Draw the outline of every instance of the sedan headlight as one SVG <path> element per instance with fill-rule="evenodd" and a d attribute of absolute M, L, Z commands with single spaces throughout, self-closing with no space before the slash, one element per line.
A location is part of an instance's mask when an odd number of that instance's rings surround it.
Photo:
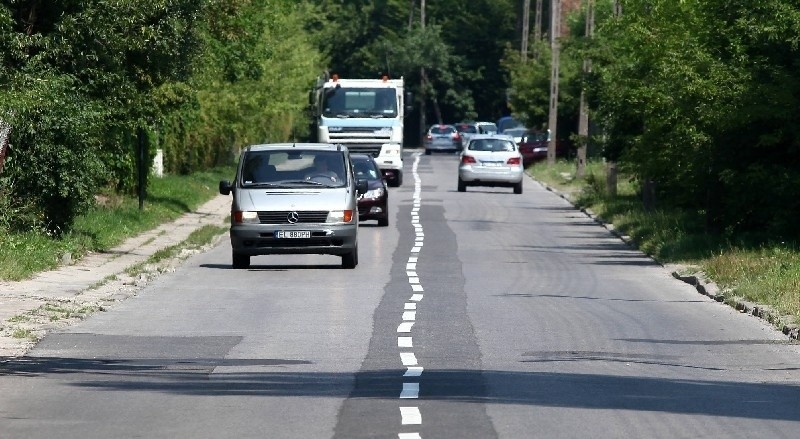
<path fill-rule="evenodd" d="M 382 187 L 370 190 L 364 194 L 364 198 L 369 199 L 376 199 L 382 197 L 384 193 L 385 189 Z"/>
<path fill-rule="evenodd" d="M 353 210 L 345 210 L 341 211 L 330 211 L 326 220 L 326 223 L 348 223 L 352 222 L 353 218 Z"/>

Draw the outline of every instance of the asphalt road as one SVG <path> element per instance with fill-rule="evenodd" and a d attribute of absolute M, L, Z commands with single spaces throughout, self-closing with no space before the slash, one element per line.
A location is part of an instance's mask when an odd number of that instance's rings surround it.
<path fill-rule="evenodd" d="M 762 322 L 702 296 L 532 180 L 526 180 L 522 196 L 503 188 L 469 188 L 465 194 L 456 192 L 456 157 L 452 155 L 408 156 L 405 185 L 391 190 L 392 221 L 387 229 L 364 222 L 359 234 L 360 262 L 356 270 L 340 270 L 340 258 L 329 256 L 278 256 L 253 258 L 250 270 L 231 270 L 228 243 L 188 260 L 177 272 L 165 275 L 134 297 L 79 324 L 47 336 L 27 357 L 8 363 L 0 373 L 0 438 L 99 438 L 122 437 L 167 438 L 615 438 L 624 437 L 703 438 L 797 437 L 800 425 L 800 348 Z"/>

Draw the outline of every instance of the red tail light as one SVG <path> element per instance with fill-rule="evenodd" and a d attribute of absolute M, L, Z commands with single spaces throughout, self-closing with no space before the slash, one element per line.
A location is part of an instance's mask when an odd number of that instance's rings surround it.
<path fill-rule="evenodd" d="M 511 157 L 513 158 L 509 158 L 507 162 L 508 165 L 520 165 L 521 163 L 521 161 L 519 157 Z"/>
<path fill-rule="evenodd" d="M 433 135 L 429 134 L 426 136 L 426 140 L 432 140 L 432 136 Z"/>
<path fill-rule="evenodd" d="M 476 162 L 475 158 L 471 156 L 467 155 L 463 155 L 465 156 L 462 156 L 461 163 L 464 164 L 475 164 Z"/>
<path fill-rule="evenodd" d="M 458 132 L 456 132 L 452 134 L 452 138 L 457 141 L 459 141 L 461 138 Z"/>

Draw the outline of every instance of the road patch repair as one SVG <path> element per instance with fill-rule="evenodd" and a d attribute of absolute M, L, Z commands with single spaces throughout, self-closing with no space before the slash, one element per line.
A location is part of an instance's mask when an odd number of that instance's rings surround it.
<path fill-rule="evenodd" d="M 64 257 L 61 266 L 53 270 L 40 273 L 30 279 L 16 282 L 0 281 L 0 361 L 24 355 L 48 332 L 75 323 L 98 311 L 105 311 L 115 304 L 137 294 L 147 283 L 163 273 L 173 271 L 188 257 L 214 245 L 224 237 L 223 230 L 230 212 L 230 197 L 218 195 L 192 212 L 185 214 L 176 220 L 129 239 L 120 245 L 106 252 L 89 254 L 77 261 L 72 261 L 70 256 Z M 183 245 L 193 232 L 209 226 L 220 228 L 220 233 L 212 242 L 200 248 L 189 248 Z M 153 258 L 159 254 L 171 255 L 161 259 Z M 175 250 L 174 255 L 166 250 Z"/>

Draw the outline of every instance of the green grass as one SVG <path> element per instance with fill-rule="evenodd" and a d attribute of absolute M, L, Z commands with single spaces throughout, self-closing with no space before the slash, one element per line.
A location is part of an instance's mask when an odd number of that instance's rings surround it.
<path fill-rule="evenodd" d="M 99 194 L 97 206 L 77 219 L 72 230 L 59 238 L 55 238 L 42 233 L 24 233 L 20 234 L 0 232 L 0 280 L 19 280 L 28 278 L 35 274 L 58 266 L 64 254 L 69 253 L 74 260 L 92 251 L 105 251 L 140 233 L 177 218 L 183 214 L 192 211 L 216 195 L 219 180 L 232 178 L 236 171 L 231 167 L 224 167 L 188 176 L 167 176 L 163 178 L 151 178 L 143 210 L 139 210 L 136 196 L 121 196 L 114 194 Z"/>
<path fill-rule="evenodd" d="M 782 315 L 791 316 L 800 324 L 800 250 L 794 245 L 786 243 L 766 243 L 745 237 L 723 237 L 705 233 L 703 213 L 665 207 L 645 212 L 636 185 L 623 175 L 618 176 L 618 196 L 612 199 L 606 195 L 605 180 L 605 164 L 598 162 L 589 162 L 585 179 L 575 179 L 575 164 L 562 161 L 550 166 L 543 162 L 528 168 L 528 172 L 536 179 L 568 195 L 572 202 L 581 207 L 589 208 L 606 222 L 614 224 L 616 229 L 632 238 L 640 249 L 663 263 L 679 263 L 700 271 L 726 291 L 726 300 L 737 298 L 769 306 Z"/>

